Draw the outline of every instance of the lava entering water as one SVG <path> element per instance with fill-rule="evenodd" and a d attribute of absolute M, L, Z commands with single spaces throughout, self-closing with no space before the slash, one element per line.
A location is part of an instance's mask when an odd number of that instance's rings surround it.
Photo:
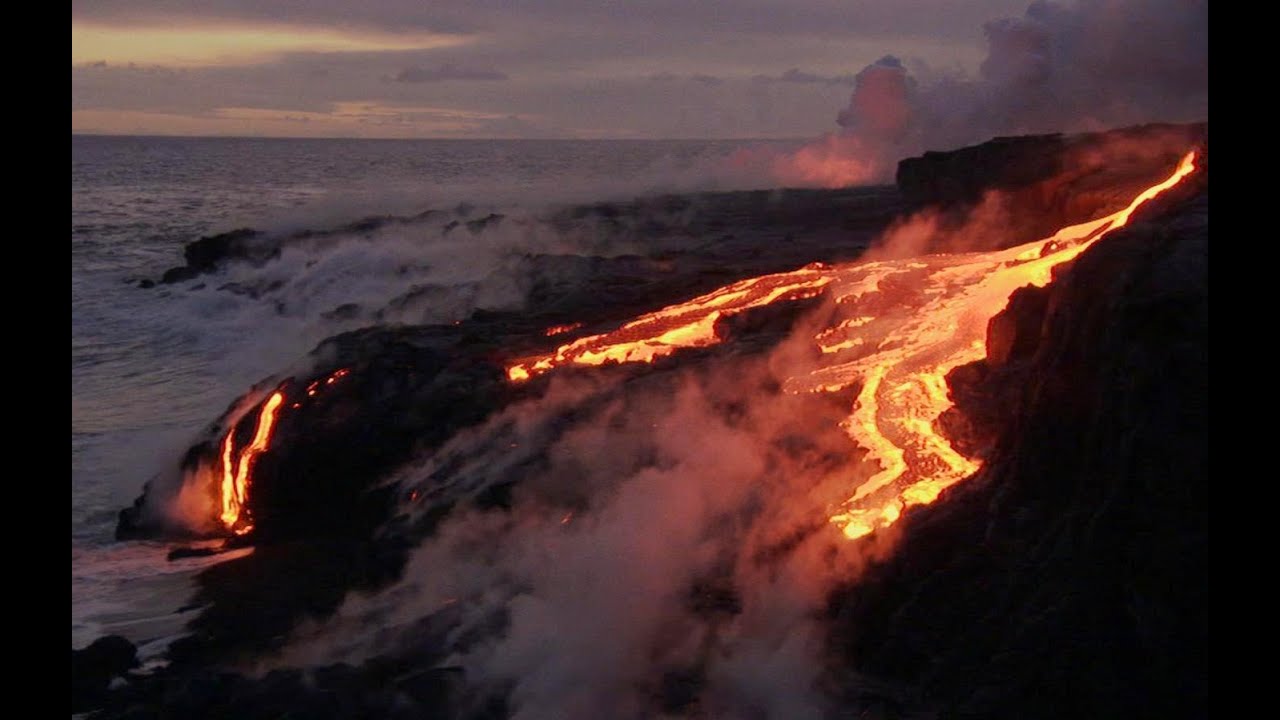
<path fill-rule="evenodd" d="M 739 281 L 697 298 L 644 315 L 611 332 L 580 338 L 547 354 L 523 359 L 506 368 L 510 381 L 521 382 L 560 366 L 653 361 L 683 348 L 717 344 L 716 321 L 755 307 L 827 293 L 835 301 L 837 323 L 814 337 L 821 354 L 815 370 L 789 378 L 783 387 L 790 392 L 836 391 L 861 382 L 859 393 L 842 427 L 881 468 L 829 517 L 850 539 L 892 524 L 907 506 L 932 503 L 944 489 L 973 474 L 981 464 L 957 451 L 937 429 L 938 418 L 953 405 L 945 378 L 953 368 L 985 357 L 987 322 L 1005 307 L 1013 291 L 1028 284 L 1043 288 L 1051 279 L 1053 268 L 1072 259 L 1109 232 L 1125 225 L 1138 206 L 1178 183 L 1194 170 L 1195 152 L 1188 153 L 1170 177 L 1142 192 L 1124 209 L 1106 217 L 1063 228 L 1051 237 L 1001 251 L 929 255 L 904 260 L 821 265 Z"/>
<path fill-rule="evenodd" d="M 239 422 L 232 422 L 223 440 L 220 458 L 220 474 L 219 491 L 221 502 L 221 511 L 219 518 L 227 530 L 242 536 L 254 528 L 246 507 L 252 480 L 251 470 L 254 462 L 269 446 L 285 396 L 282 390 L 276 390 L 262 405 L 252 440 L 236 454 L 235 449 L 235 437 Z M 305 391 L 307 397 L 314 397 L 321 389 L 332 385 L 350 373 L 350 369 L 342 368 L 322 380 L 316 380 L 309 384 Z M 292 408 L 297 409 L 301 407 L 301 402 L 294 402 Z"/>

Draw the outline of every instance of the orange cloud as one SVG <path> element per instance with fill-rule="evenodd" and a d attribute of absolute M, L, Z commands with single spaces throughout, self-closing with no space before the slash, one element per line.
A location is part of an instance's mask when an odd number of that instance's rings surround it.
<path fill-rule="evenodd" d="M 97 24 L 72 21 L 72 65 L 91 63 L 161 65 L 184 67 L 200 67 L 250 64 L 267 61 L 283 54 L 301 52 L 325 52 L 329 53 L 419 50 L 459 46 L 473 41 L 473 36 L 432 33 L 396 33 L 318 27 L 260 24 L 248 25 L 222 24 L 202 26 L 146 24 L 130 26 Z"/>
<path fill-rule="evenodd" d="M 395 105 L 369 101 L 337 102 L 326 112 L 264 108 L 232 107 L 217 108 L 212 114 L 189 114 L 102 109 L 72 110 L 72 133 L 140 134 L 175 135 L 314 137 L 368 137 L 401 138 L 458 136 L 482 129 L 490 122 L 509 117 L 505 115 L 444 107 Z"/>

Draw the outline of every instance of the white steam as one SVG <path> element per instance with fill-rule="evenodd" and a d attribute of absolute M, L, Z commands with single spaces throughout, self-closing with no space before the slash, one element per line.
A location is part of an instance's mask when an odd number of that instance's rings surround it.
<path fill-rule="evenodd" d="M 833 186 L 890 181 L 898 160 L 926 151 L 954 148 L 1002 135 L 1096 130 L 1150 121 L 1183 122 L 1207 119 L 1207 0 L 1078 0 L 1071 4 L 1033 1 L 1023 17 L 996 19 L 982 26 L 989 52 L 976 78 L 938 72 L 920 63 L 907 63 L 888 55 L 860 71 L 848 105 L 837 114 L 838 130 L 793 153 L 767 156 L 771 172 L 782 184 Z"/>
<path fill-rule="evenodd" d="M 721 718 L 821 718 L 829 708 L 820 687 L 825 669 L 822 611 L 832 585 L 855 575 L 867 552 L 885 550 L 892 537 L 880 536 L 877 547 L 847 543 L 825 517 L 857 479 L 852 445 L 835 422 L 842 413 L 836 402 L 827 415 L 813 410 L 818 400 L 782 395 L 767 360 L 716 361 L 709 372 L 687 370 L 620 385 L 603 376 L 557 379 L 543 398 L 507 410 L 481 428 L 462 433 L 420 467 L 409 469 L 399 480 L 416 494 L 405 506 L 416 517 L 446 499 L 460 504 L 413 554 L 401 583 L 373 596 L 350 596 L 334 618 L 302 629 L 274 665 L 356 662 L 377 655 L 445 650 L 437 664 L 463 668 L 471 693 L 503 697 L 514 718 L 629 718 L 698 715 Z M 465 502 L 514 480 L 508 509 L 479 510 Z M 771 359 L 774 365 L 793 363 L 786 350 Z"/>

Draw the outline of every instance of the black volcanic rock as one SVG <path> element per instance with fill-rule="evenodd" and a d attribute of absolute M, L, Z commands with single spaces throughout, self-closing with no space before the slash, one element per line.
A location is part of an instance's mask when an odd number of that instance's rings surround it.
<path fill-rule="evenodd" d="M 1027 286 L 1016 290 L 1010 295 L 1007 308 L 989 321 L 987 333 L 987 364 L 996 367 L 1003 367 L 1012 363 L 1028 359 L 1034 352 L 1039 343 L 1039 327 L 1047 309 L 1048 290 Z"/>
<path fill-rule="evenodd" d="M 255 459 L 248 509 L 253 518 L 255 543 L 313 535 L 365 537 L 385 519 L 390 490 L 372 488 L 385 474 L 419 452 L 430 449 L 459 430 L 486 417 L 508 392 L 503 368 L 485 357 L 489 348 L 468 338 L 462 329 L 447 325 L 415 328 L 378 327 L 340 335 L 323 342 L 313 353 L 317 365 L 304 375 L 266 381 L 255 391 L 258 402 L 229 426 L 235 406 L 208 429 L 204 440 L 191 447 L 182 461 L 185 475 L 218 465 L 222 440 L 229 430 L 235 433 L 237 448 L 243 448 L 253 436 L 263 404 L 273 390 L 283 394 L 269 448 Z M 171 534 L 161 514 L 148 512 L 149 507 L 163 506 L 178 488 L 151 483 L 130 509 L 122 511 L 116 534 L 118 540 Z"/>
<path fill-rule="evenodd" d="M 424 221 L 435 215 L 436 211 L 429 210 L 410 217 L 390 216 L 375 216 L 363 218 L 331 229 L 319 230 L 305 229 L 285 234 L 270 234 L 251 228 L 242 228 L 200 238 L 187 244 L 184 249 L 184 265 L 171 268 L 162 275 L 161 283 L 168 284 L 185 281 L 214 271 L 230 262 L 245 262 L 261 264 L 279 257 L 283 247 L 287 244 L 345 234 L 354 235 L 366 235 L 389 225 Z"/>
<path fill-rule="evenodd" d="M 466 222 L 467 229 L 474 235 L 484 230 L 489 226 L 499 224 L 505 219 L 504 215 L 496 213 L 490 213 L 486 217 Z"/>
<path fill-rule="evenodd" d="M 184 250 L 185 265 L 166 270 L 160 281 L 167 284 L 184 281 L 214 270 L 221 264 L 233 259 L 261 262 L 279 255 L 279 247 L 263 242 L 262 233 L 247 227 L 201 238 L 188 244 Z"/>
<path fill-rule="evenodd" d="M 71 650 L 71 713 L 90 711 L 106 699 L 111 681 L 138 666 L 136 647 L 126 639 L 117 635 L 110 635 L 98 639 L 82 650 Z"/>
<path fill-rule="evenodd" d="M 278 258 L 287 247 L 316 252 L 331 244 L 354 241 L 375 241 L 378 233 L 388 228 L 403 228 L 396 238 L 409 237 L 428 244 L 464 226 L 473 236 L 510 226 L 522 232 L 551 232 L 574 241 L 582 256 L 605 260 L 616 256 L 619 247 L 647 246 L 653 259 L 678 255 L 722 268 L 728 260 L 745 276 L 798 267 L 812 261 L 833 261 L 852 258 L 903 209 L 899 192 L 891 186 L 823 190 L 799 189 L 719 192 L 637 198 L 633 200 L 549 208 L 535 216 L 511 215 L 495 212 L 472 218 L 474 208 L 463 204 L 450 211 L 429 210 L 411 216 L 374 216 L 331 227 L 269 232 L 246 228 L 197 239 L 184 248 L 184 265 L 170 268 L 159 281 L 165 284 L 186 281 L 239 262 L 259 267 Z M 232 283 L 219 288 L 256 297 L 273 289 Z"/>
<path fill-rule="evenodd" d="M 908 690 L 919 710 L 940 717 L 1027 718 L 1119 717 L 1207 718 L 1207 479 L 1207 303 L 1208 205 L 1207 172 L 1200 172 L 1185 189 L 1139 213 L 1130 227 L 1114 233 L 1080 256 L 1048 290 L 1022 292 L 989 328 L 996 357 L 961 372 L 970 382 L 955 398 L 965 413 L 981 415 L 984 402 L 1007 408 L 1002 421 L 985 428 L 998 433 L 987 466 L 973 479 L 950 490 L 940 502 L 903 517 L 901 543 L 892 557 L 832 599 L 837 653 L 853 671 Z"/>
<path fill-rule="evenodd" d="M 359 666 L 340 664 L 304 671 L 295 669 L 271 671 L 258 679 L 227 672 L 211 672 L 176 675 L 162 674 L 138 679 L 134 684 L 110 696 L 95 717 L 127 718 L 131 719 L 181 717 L 190 720 L 219 720 L 230 717 L 257 719 L 304 718 L 311 720 L 347 720 L 351 718 L 385 718 L 389 720 L 441 720 L 458 717 L 455 700 L 461 672 L 452 668 L 411 669 L 372 660 Z"/>
<path fill-rule="evenodd" d="M 895 180 L 907 201 L 920 206 L 942 206 L 957 203 L 976 203 L 986 190 L 1023 188 L 1054 176 L 1062 171 L 1062 158 L 1068 143 L 1062 134 L 1033 136 L 998 137 L 978 145 L 943 152 L 929 151 L 920 156 L 904 159 L 898 165 Z"/>
<path fill-rule="evenodd" d="M 1207 144 L 1208 123 L 1188 124 L 1150 124 L 1096 133 L 1000 137 L 978 145 L 945 152 L 927 152 L 922 156 L 901 160 L 895 180 L 906 202 L 912 206 L 945 209 L 958 220 L 964 218 L 990 191 L 1000 192 L 1006 211 L 1001 217 L 1002 248 L 1045 237 L 1061 227 L 1121 210 L 1138 192 L 1163 178 L 1188 149 Z"/>
<path fill-rule="evenodd" d="M 986 340 L 987 356 L 984 360 L 954 368 L 947 378 L 955 406 L 946 410 L 939 421 L 956 448 L 968 457 L 984 459 L 989 458 L 994 444 L 1006 427 L 1023 395 L 1025 382 L 1029 382 L 1030 362 L 1041 341 L 1043 321 L 1048 308 L 1049 290 L 1028 285 L 1013 291 L 1005 309 L 989 320 Z"/>

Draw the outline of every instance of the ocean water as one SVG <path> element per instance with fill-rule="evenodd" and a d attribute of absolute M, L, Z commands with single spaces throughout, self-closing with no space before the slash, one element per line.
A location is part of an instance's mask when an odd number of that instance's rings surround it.
<path fill-rule="evenodd" d="M 770 178 L 734 163 L 739 153 L 791 149 L 796 143 L 774 141 L 438 141 L 108 137 L 72 136 L 72 644 L 78 648 L 107 631 L 123 634 L 155 652 L 180 629 L 194 571 L 220 559 L 164 560 L 168 545 L 154 542 L 114 542 L 115 515 L 138 495 L 148 477 L 173 470 L 196 434 L 253 383 L 299 359 L 324 337 L 374 322 L 369 315 L 337 316 L 329 311 L 348 303 L 381 308 L 412 287 L 439 286 L 441 300 L 425 315 L 391 318 L 401 322 L 458 321 L 477 307 L 519 307 L 506 259 L 525 250 L 590 253 L 611 252 L 541 225 L 438 242 L 439 228 L 407 223 L 364 235 L 338 233 L 311 251 L 288 252 L 265 268 L 235 268 L 184 283 L 141 289 L 137 283 L 182 263 L 182 247 L 200 236 L 245 227 L 274 232 L 333 229 L 363 217 L 465 207 L 533 218 L 551 206 L 664 192 L 771 187 Z"/>

